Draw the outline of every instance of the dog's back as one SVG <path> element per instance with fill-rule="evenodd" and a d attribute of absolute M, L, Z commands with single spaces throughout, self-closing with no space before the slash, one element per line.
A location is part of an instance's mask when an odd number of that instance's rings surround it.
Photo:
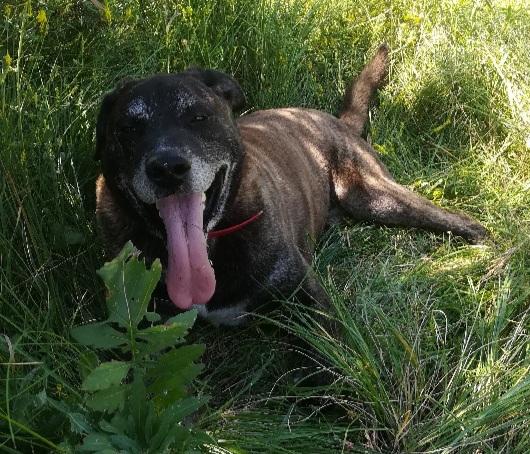
<path fill-rule="evenodd" d="M 259 111 L 238 118 L 238 125 L 246 153 L 245 174 L 250 176 L 243 180 L 239 192 L 237 206 L 262 204 L 268 207 L 269 216 L 273 216 L 275 226 L 286 230 L 285 234 L 301 248 L 308 235 L 314 238 L 322 231 L 330 208 L 336 197 L 329 177 L 342 165 L 338 150 L 349 147 L 344 142 L 353 140 L 363 132 L 370 104 L 376 90 L 384 85 L 387 74 L 388 47 L 382 44 L 372 60 L 365 67 L 357 79 L 351 83 L 345 94 L 339 118 L 318 110 L 301 108 L 284 108 Z M 260 187 L 256 187 L 256 182 L 260 182 Z"/>

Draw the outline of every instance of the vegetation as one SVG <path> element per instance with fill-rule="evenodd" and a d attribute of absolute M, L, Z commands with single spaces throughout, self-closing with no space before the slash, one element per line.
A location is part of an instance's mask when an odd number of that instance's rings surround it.
<path fill-rule="evenodd" d="M 61 429 L 63 441 L 57 446 L 49 440 L 39 440 L 49 447 L 66 452 L 125 452 L 129 453 L 154 452 L 191 452 L 196 448 L 213 442 L 206 434 L 190 430 L 182 425 L 183 419 L 197 410 L 205 400 L 186 396 L 189 383 L 202 371 L 202 366 L 193 362 L 204 352 L 204 345 L 187 345 L 176 348 L 195 321 L 197 311 L 189 311 L 175 316 L 161 323 L 158 313 L 147 311 L 152 294 L 161 276 L 161 261 L 155 261 L 149 270 L 136 257 L 132 244 L 128 243 L 116 258 L 97 271 L 104 281 L 108 292 L 106 298 L 108 317 L 105 321 L 87 323 L 73 328 L 71 334 L 79 343 L 92 348 L 81 353 L 79 359 L 79 370 L 82 381 L 78 395 L 49 397 L 44 389 L 32 398 L 27 395 L 17 410 L 23 415 L 50 409 L 55 412 L 50 430 Z M 121 360 L 100 361 L 100 357 L 112 353 L 112 349 L 117 349 Z M 11 432 L 20 427 L 20 421 L 7 417 L 6 421 Z M 18 446 L 28 448 L 22 440 Z M 41 420 L 41 426 L 49 422 Z M 99 350 L 99 358 L 94 351 Z"/>
<path fill-rule="evenodd" d="M 94 222 L 94 184 L 99 164 L 93 160 L 95 118 L 102 95 L 123 77 L 180 70 L 194 63 L 233 73 L 245 89 L 249 110 L 290 105 L 314 107 L 335 112 L 345 86 L 383 40 L 392 48 L 390 79 L 371 118 L 370 139 L 396 178 L 444 207 L 465 210 L 486 224 L 493 238 L 482 246 L 468 246 L 455 237 L 353 224 L 330 230 L 320 242 L 314 264 L 334 303 L 328 315 L 340 326 L 341 336 L 326 332 L 319 315 L 292 302 L 243 328 L 222 330 L 198 322 L 188 337 L 205 345 L 204 370 L 189 390 L 196 396 L 212 396 L 196 413 L 177 427 L 194 427 L 205 451 L 241 453 L 418 452 L 525 453 L 530 450 L 529 404 L 530 400 L 530 202 L 530 55 L 527 44 L 530 33 L 530 11 L 525 0 L 473 1 L 469 0 L 411 1 L 302 0 L 278 1 L 228 0 L 90 1 L 62 0 L 34 1 L 4 0 L 0 14 L 0 356 L 0 448 L 10 453 L 68 449 L 96 428 L 88 401 L 87 376 L 96 364 L 90 351 L 97 350 L 101 364 L 122 361 L 129 372 L 158 366 L 134 361 L 123 345 L 83 346 L 88 341 L 71 328 L 113 316 L 105 301 L 105 290 L 95 271 L 104 261 Z M 118 375 L 113 384 L 126 387 L 139 383 Z M 163 413 L 157 397 L 140 402 Z M 144 452 L 157 452 L 148 444 L 140 445 Z M 172 451 L 189 449 L 175 444 Z"/>

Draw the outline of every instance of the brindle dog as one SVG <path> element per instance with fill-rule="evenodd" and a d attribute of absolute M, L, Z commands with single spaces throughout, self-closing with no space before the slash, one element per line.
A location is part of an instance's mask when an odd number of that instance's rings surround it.
<path fill-rule="evenodd" d="M 395 182 L 370 145 L 361 137 L 367 118 L 371 97 L 387 78 L 388 50 L 384 44 L 347 91 L 339 118 L 313 109 L 287 108 L 259 111 L 234 119 L 232 114 L 243 106 L 245 97 L 237 81 L 221 72 L 196 69 L 127 82 L 104 98 L 97 124 L 97 156 L 101 159 L 103 171 L 97 182 L 97 217 L 108 254 L 114 256 L 129 239 L 149 258 L 162 258 L 168 296 L 179 309 L 196 307 L 201 315 L 216 323 L 237 324 L 243 320 L 243 315 L 270 300 L 272 292 L 289 295 L 299 286 L 309 295 L 325 305 L 326 295 L 309 269 L 314 239 L 321 235 L 332 214 L 385 225 L 415 227 L 438 232 L 450 231 L 471 242 L 478 242 L 486 236 L 486 230 L 477 222 L 465 215 L 440 208 Z M 232 227 L 234 232 L 226 236 L 207 239 L 207 233 Z"/>

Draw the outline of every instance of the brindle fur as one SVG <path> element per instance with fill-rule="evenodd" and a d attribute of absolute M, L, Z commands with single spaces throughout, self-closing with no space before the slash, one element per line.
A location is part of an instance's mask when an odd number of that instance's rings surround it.
<path fill-rule="evenodd" d="M 388 49 L 384 44 L 347 91 L 339 118 L 312 109 L 288 108 L 259 111 L 238 118 L 234 143 L 239 143 L 242 149 L 229 200 L 217 229 L 239 223 L 261 210 L 265 212 L 259 220 L 230 236 L 208 241 L 210 257 L 214 265 L 217 283 L 216 292 L 202 314 L 220 323 L 232 324 L 240 321 L 239 316 L 270 300 L 272 293 L 290 295 L 301 283 L 305 292 L 324 305 L 328 299 L 309 269 L 315 239 L 322 233 L 332 212 L 357 220 L 392 226 L 416 227 L 437 232 L 451 231 L 471 242 L 478 242 L 486 236 L 486 230 L 477 222 L 465 215 L 440 208 L 395 182 L 370 145 L 361 136 L 374 92 L 384 84 L 387 74 Z M 165 234 L 154 207 L 131 202 L 126 195 L 128 181 L 117 183 L 115 170 L 106 166 L 97 183 L 97 217 L 109 255 L 115 255 L 127 240 L 132 240 L 149 258 L 160 257 L 165 260 Z"/>

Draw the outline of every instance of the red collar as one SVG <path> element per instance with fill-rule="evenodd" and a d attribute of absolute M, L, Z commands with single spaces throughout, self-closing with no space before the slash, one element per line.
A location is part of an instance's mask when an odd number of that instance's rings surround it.
<path fill-rule="evenodd" d="M 208 232 L 207 237 L 209 239 L 223 237 L 238 231 L 242 229 L 251 223 L 257 220 L 263 213 L 263 209 L 246 220 L 238 224 L 222 229 Z"/>

